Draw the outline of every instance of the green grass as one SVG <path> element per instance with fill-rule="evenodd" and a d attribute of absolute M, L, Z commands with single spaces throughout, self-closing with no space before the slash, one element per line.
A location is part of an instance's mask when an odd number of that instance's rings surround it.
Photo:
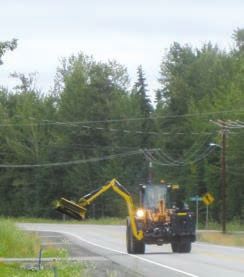
<path fill-rule="evenodd" d="M 62 221 L 59 220 L 48 219 L 42 218 L 35 218 L 23 217 L 19 217 L 17 218 L 11 218 L 13 221 L 21 223 L 58 223 Z M 76 220 L 75 222 L 77 222 Z"/>
<path fill-rule="evenodd" d="M 39 257 L 41 241 L 36 233 L 27 233 L 17 228 L 13 220 L 0 218 L 0 235 L 1 239 L 0 250 L 0 276 L 22 277 L 33 276 L 46 276 L 44 277 L 54 276 L 54 269 L 52 264 L 48 264 L 43 270 L 38 271 L 37 267 L 26 267 L 21 263 L 4 263 L 2 258 L 37 258 Z M 71 276 L 75 277 L 78 276 L 82 276 L 81 271 L 83 267 L 80 263 L 71 263 L 66 261 L 62 261 L 57 263 L 57 269 L 59 273 L 59 276 Z M 42 257 L 49 257 L 62 258 L 67 257 L 67 252 L 65 249 L 61 249 L 51 246 L 49 246 L 44 248 L 42 252 Z"/>
<path fill-rule="evenodd" d="M 244 245 L 244 235 L 239 235 L 227 233 L 228 234 L 224 234 L 220 232 L 203 232 L 205 231 L 198 233 L 198 241 L 216 244 L 222 245 L 233 246 L 243 247 Z"/>
<path fill-rule="evenodd" d="M 55 276 L 55 272 L 56 272 L 56 276 L 63 277 L 83 277 L 92 276 L 92 268 L 87 270 L 85 266 L 82 264 L 78 262 L 61 261 L 56 264 L 55 267 L 51 264 L 47 264 L 39 270 L 35 267 L 34 266 L 30 267 L 26 267 L 19 263 L 8 264 L 0 263 L 0 276 L 3 277 L 33 277 L 31 276 L 40 277 L 51 277 Z"/>
<path fill-rule="evenodd" d="M 20 229 L 16 228 L 14 222 L 11 220 L 0 219 L 0 235 L 1 239 L 0 250 L 0 257 L 6 257 L 4 258 L 14 257 L 18 258 L 21 257 L 31 257 L 36 256 L 39 251 L 40 247 L 40 241 L 38 237 L 34 234 L 30 235 L 28 235 Z"/>
<path fill-rule="evenodd" d="M 1 240 L 0 247 L 0 258 L 23 258 L 38 257 L 40 252 L 41 245 L 41 241 L 37 233 L 34 232 L 28 233 L 25 232 L 16 227 L 14 219 L 8 219 L 0 218 L 0 236 Z M 57 248 L 51 245 L 44 248 L 43 257 L 54 257 L 63 258 L 67 256 L 67 252 L 63 249 Z"/>
<path fill-rule="evenodd" d="M 234 220 L 236 221 L 228 222 L 226 225 L 226 232 L 224 235 L 222 232 L 222 225 L 218 223 L 214 222 L 209 222 L 209 223 L 206 230 L 206 226 L 200 224 L 199 226 L 199 230 L 202 230 L 198 233 L 197 238 L 198 236 L 198 241 L 216 244 L 222 245 L 233 246 L 243 247 L 244 245 L 244 224 L 239 220 Z M 216 232 L 207 231 L 211 230 Z"/>
<path fill-rule="evenodd" d="M 79 221 L 71 219 L 67 216 L 66 215 L 65 220 L 56 220 L 40 218 L 27 218 L 23 217 L 12 219 L 16 222 L 23 223 L 56 223 L 75 224 L 91 224 L 110 225 L 125 225 L 126 219 L 124 218 L 110 217 L 106 217 L 98 219 L 90 218 L 83 220 Z"/>
<path fill-rule="evenodd" d="M 37 262 L 40 253 L 41 241 L 36 233 L 27 233 L 16 227 L 15 222 L 56 222 L 58 221 L 36 220 L 23 220 L 5 219 L 0 217 L 0 236 L 1 240 L 0 247 L 0 276 L 3 277 L 50 277 L 56 276 L 60 277 L 85 277 L 94 276 L 93 272 L 95 269 L 93 264 L 88 262 L 86 264 L 69 260 L 66 249 L 54 247 L 55 246 L 48 246 L 42 249 L 42 258 L 52 258 L 56 262 L 42 263 L 41 270 L 38 270 L 38 266 L 30 263 L 30 262 L 26 264 L 18 262 L 12 263 L 5 263 L 3 258 L 36 258 Z M 117 272 L 111 272 L 107 271 L 107 276 L 117 276 Z M 56 270 L 57 275 L 54 274 Z"/>
<path fill-rule="evenodd" d="M 239 220 L 234 220 L 236 221 L 228 222 L 226 225 L 226 229 L 228 233 L 235 232 L 244 232 L 244 224 Z M 221 231 L 222 229 L 222 225 L 218 223 L 214 222 L 209 222 L 207 229 L 210 230 L 216 230 Z M 207 227 L 202 224 L 199 224 L 199 229 L 204 229 Z"/>

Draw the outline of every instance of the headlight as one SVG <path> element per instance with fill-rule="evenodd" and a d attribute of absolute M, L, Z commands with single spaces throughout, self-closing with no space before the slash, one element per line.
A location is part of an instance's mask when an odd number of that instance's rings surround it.
<path fill-rule="evenodd" d="M 143 218 L 144 216 L 144 210 L 140 209 L 136 211 L 137 218 L 138 217 Z"/>

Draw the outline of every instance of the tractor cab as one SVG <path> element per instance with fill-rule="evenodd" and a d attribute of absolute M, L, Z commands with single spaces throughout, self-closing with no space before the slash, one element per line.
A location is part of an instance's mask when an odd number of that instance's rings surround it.
<path fill-rule="evenodd" d="M 178 185 L 174 185 L 163 183 L 159 183 L 161 184 L 146 184 L 140 185 L 140 206 L 145 209 L 152 210 L 153 210 L 157 209 L 159 205 L 163 203 L 164 208 L 167 209 L 172 209 L 174 205 L 174 202 L 172 202 L 172 190 L 178 189 L 179 187 Z"/>

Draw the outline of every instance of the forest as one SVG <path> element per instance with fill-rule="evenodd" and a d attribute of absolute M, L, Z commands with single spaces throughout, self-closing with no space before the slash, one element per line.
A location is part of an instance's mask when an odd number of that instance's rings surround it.
<path fill-rule="evenodd" d="M 101 186 L 115 177 L 137 200 L 138 184 L 163 181 L 180 184 L 180 196 L 194 211 L 196 204 L 191 198 L 209 193 L 214 197 L 214 201 L 209 207 L 210 220 L 220 222 L 224 198 L 226 202 L 226 212 L 227 220 L 244 220 L 244 148 L 243 144 L 244 128 L 244 29 L 237 28 L 233 33 L 233 49 L 223 50 L 210 42 L 203 44 L 200 49 L 174 42 L 162 58 L 159 70 L 159 89 L 153 92 L 155 96 L 153 100 L 148 97 L 147 80 L 142 66 L 138 65 L 137 80 L 131 89 L 129 85 L 130 77 L 125 66 L 113 60 L 105 62 L 98 61 L 82 52 L 63 58 L 57 68 L 53 86 L 47 94 L 36 88 L 36 72 L 28 75 L 13 72 L 12 77 L 18 79 L 18 85 L 10 90 L 3 85 L 0 90 L 0 215 L 9 217 L 63 218 L 53 208 L 53 202 L 61 197 L 76 201 L 82 196 Z M 126 203 L 112 192 L 107 192 L 94 202 L 89 209 L 89 217 L 125 217 L 127 213 Z M 18 41 L 14 40 L 0 43 L 0 61 L 6 51 L 15 50 Z M 200 220 L 205 221 L 205 203 L 199 202 Z M 226 190 L 223 196 L 223 184 Z"/>

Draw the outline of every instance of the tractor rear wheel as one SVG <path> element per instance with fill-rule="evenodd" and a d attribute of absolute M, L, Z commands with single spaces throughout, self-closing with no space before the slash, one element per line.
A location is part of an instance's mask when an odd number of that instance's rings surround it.
<path fill-rule="evenodd" d="M 186 238 L 180 238 L 177 242 L 173 242 L 172 241 L 171 246 L 173 253 L 190 253 L 191 251 L 191 243 L 190 239 Z"/>
<path fill-rule="evenodd" d="M 191 251 L 191 242 L 188 240 L 185 241 L 180 244 L 179 254 L 180 253 L 190 253 Z"/>
<path fill-rule="evenodd" d="M 171 246 L 173 253 L 177 253 L 178 251 L 178 243 L 174 242 L 173 243 L 172 241 Z"/>

